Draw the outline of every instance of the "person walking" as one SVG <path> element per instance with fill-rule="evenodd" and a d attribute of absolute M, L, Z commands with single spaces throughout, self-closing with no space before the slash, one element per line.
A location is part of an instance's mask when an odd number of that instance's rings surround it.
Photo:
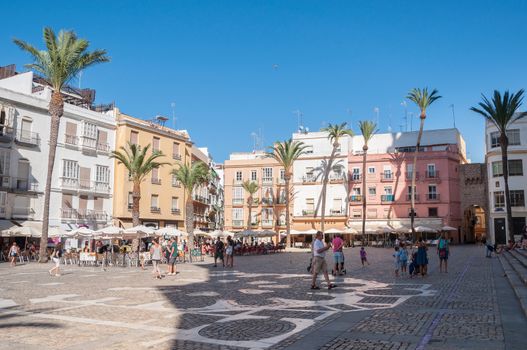
<path fill-rule="evenodd" d="M 327 264 L 325 258 L 325 252 L 331 248 L 331 244 L 324 245 L 324 243 L 322 240 L 323 235 L 321 231 L 317 231 L 313 245 L 312 252 L 313 256 L 312 269 L 312 279 L 311 290 L 317 290 L 321 288 L 316 284 L 318 274 L 323 273 L 327 286 L 329 291 L 337 286 L 334 284 L 330 283 L 329 277 L 327 269 Z"/>
<path fill-rule="evenodd" d="M 178 246 L 175 238 L 171 238 L 170 240 L 170 244 L 168 248 L 169 253 L 168 260 L 168 274 L 171 275 L 176 275 L 176 260 L 178 256 Z"/>
<path fill-rule="evenodd" d="M 48 271 L 50 275 L 59 276 L 60 276 L 60 263 L 62 256 L 62 247 L 61 243 L 58 243 L 55 247 L 51 255 L 52 259 L 52 260 L 55 264 L 55 267 L 54 267 Z"/>
<path fill-rule="evenodd" d="M 401 242 L 400 246 L 399 255 L 400 253 L 399 259 L 400 257 L 400 269 L 401 275 L 406 275 L 407 273 L 408 255 L 408 251 L 405 244 Z"/>
<path fill-rule="evenodd" d="M 214 267 L 217 267 L 217 259 L 220 259 L 222 263 L 222 266 L 225 267 L 224 254 L 224 244 L 219 237 L 216 240 L 214 248 Z"/>
<path fill-rule="evenodd" d="M 360 251 L 360 255 L 361 261 L 363 268 L 365 265 L 365 263 L 369 265 L 369 263 L 367 259 L 367 253 L 364 248 L 365 247 L 361 247 Z"/>
<path fill-rule="evenodd" d="M 225 263 L 226 267 L 233 267 L 234 243 L 235 244 L 234 240 L 229 236 L 227 238 L 227 245 L 225 249 L 226 261 Z"/>
<path fill-rule="evenodd" d="M 18 257 L 20 254 L 20 250 L 16 242 L 13 242 L 12 246 L 10 247 L 8 255 L 9 255 L 10 263 L 11 267 L 15 267 L 16 265 L 16 261 Z"/>
<path fill-rule="evenodd" d="M 444 272 L 448 274 L 448 267 L 449 247 L 449 243 L 447 239 L 445 237 L 444 233 L 442 233 L 439 240 L 437 247 L 437 251 L 440 262 L 439 269 L 441 274 L 442 271 L 443 273 L 443 263 L 444 265 Z"/>
<path fill-rule="evenodd" d="M 344 241 L 341 239 L 340 234 L 336 234 L 332 241 L 333 252 L 334 262 L 334 269 L 332 270 L 332 274 L 335 275 L 339 275 L 339 276 L 344 274 L 344 256 L 343 251 Z"/>
<path fill-rule="evenodd" d="M 399 277 L 400 259 L 400 247 L 398 246 L 396 246 L 394 247 L 395 251 L 392 256 L 394 257 L 394 271 L 395 277 Z"/>
<path fill-rule="evenodd" d="M 160 265 L 162 254 L 162 249 L 160 245 L 158 240 L 157 239 L 152 242 L 155 243 L 151 246 L 150 250 L 153 267 L 153 269 L 152 273 L 156 275 L 155 278 L 160 279 L 162 278 L 162 276 L 159 265 Z"/>
<path fill-rule="evenodd" d="M 416 263 L 419 268 L 419 272 L 420 272 L 422 277 L 426 276 L 427 270 L 428 261 L 426 244 L 421 237 L 420 239 L 419 237 L 418 244 L 417 255 L 416 259 Z"/>

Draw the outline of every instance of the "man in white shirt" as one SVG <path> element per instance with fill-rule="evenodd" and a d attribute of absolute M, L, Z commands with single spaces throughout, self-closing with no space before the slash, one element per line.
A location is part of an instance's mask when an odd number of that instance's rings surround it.
<path fill-rule="evenodd" d="M 331 248 L 331 244 L 325 245 L 322 240 L 322 236 L 323 236 L 321 231 L 317 231 L 313 245 L 312 278 L 311 289 L 321 289 L 316 284 L 318 274 L 321 272 L 324 274 L 325 279 L 328 286 L 328 290 L 333 288 L 337 286 L 330 283 L 327 268 L 325 257 L 325 252 Z"/>

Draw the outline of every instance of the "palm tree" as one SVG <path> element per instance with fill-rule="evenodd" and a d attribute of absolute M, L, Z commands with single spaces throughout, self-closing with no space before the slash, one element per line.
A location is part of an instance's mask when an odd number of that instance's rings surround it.
<path fill-rule="evenodd" d="M 487 97 L 482 95 L 483 101 L 478 104 L 480 108 L 472 107 L 471 110 L 481 115 L 490 123 L 494 124 L 500 134 L 499 141 L 501 149 L 503 174 L 505 189 L 505 198 L 507 221 L 507 225 L 509 232 L 508 236 L 510 240 L 514 240 L 514 236 L 509 188 L 508 175 L 508 150 L 509 140 L 507 134 L 507 130 L 511 123 L 527 116 L 527 112 L 517 112 L 522 103 L 523 99 L 524 90 L 522 89 L 515 93 L 510 93 L 506 90 L 502 97 L 500 92 L 495 89 L 492 101 L 489 101 Z"/>
<path fill-rule="evenodd" d="M 290 198 L 291 200 L 290 191 L 290 179 L 291 179 L 293 163 L 301 156 L 306 153 L 306 146 L 303 142 L 295 141 L 290 139 L 283 142 L 276 142 L 269 152 L 267 152 L 267 156 L 276 160 L 284 169 L 285 190 L 286 206 L 286 243 L 288 248 L 290 245 Z M 278 232 L 277 237 L 277 243 L 280 243 L 280 237 Z"/>
<path fill-rule="evenodd" d="M 198 161 L 193 163 L 192 165 L 184 164 L 179 164 L 178 168 L 172 170 L 172 173 L 181 184 L 185 190 L 185 225 L 189 238 L 189 252 L 194 246 L 194 207 L 192 195 L 195 188 L 208 182 L 209 178 L 209 170 L 206 164 Z M 189 259 L 192 259 L 191 254 Z"/>
<path fill-rule="evenodd" d="M 47 50 L 40 50 L 25 41 L 14 39 L 14 43 L 24 51 L 28 52 L 35 63 L 26 65 L 27 68 L 32 69 L 41 74 L 46 81 L 50 84 L 53 90 L 48 110 L 51 117 L 50 126 L 50 135 L 47 174 L 44 197 L 43 220 L 40 248 L 40 262 L 47 262 L 47 247 L 49 220 L 50 191 L 57 144 L 60 121 L 64 111 L 64 102 L 61 90 L 66 84 L 78 75 L 82 70 L 99 63 L 108 62 L 109 58 L 104 50 L 87 51 L 89 44 L 87 40 L 78 38 L 74 32 L 61 30 L 57 37 L 51 28 L 45 27 L 43 33 L 43 38 Z"/>
<path fill-rule="evenodd" d="M 118 164 L 123 164 L 128 171 L 129 179 L 133 183 L 132 198 L 132 223 L 134 227 L 140 225 L 140 212 L 141 184 L 146 176 L 150 174 L 152 170 L 168 164 L 168 162 L 160 162 L 159 159 L 165 155 L 160 151 L 154 151 L 149 155 L 147 154 L 150 147 L 150 144 L 142 148 L 138 144 L 128 143 L 126 147 L 121 146 L 120 150 L 112 151 L 111 157 L 117 160 Z"/>
<path fill-rule="evenodd" d="M 417 139 L 416 148 L 414 153 L 412 173 L 411 191 L 411 228 L 413 237 L 415 238 L 414 220 L 415 216 L 415 198 L 416 174 L 416 167 L 417 159 L 424 127 L 424 122 L 426 118 L 426 110 L 431 104 L 441 97 L 435 88 L 430 94 L 425 86 L 423 89 L 417 88 L 412 89 L 407 96 L 407 98 L 416 104 L 420 110 L 420 127 Z"/>
<path fill-rule="evenodd" d="M 347 128 L 347 124 L 345 121 L 344 123 L 332 125 L 330 122 L 327 127 L 322 128 L 321 131 L 328 132 L 328 138 L 332 144 L 333 148 L 328 162 L 324 172 L 323 180 L 323 184 L 321 194 L 321 231 L 324 232 L 325 220 L 326 197 L 327 195 L 327 186 L 329 179 L 329 174 L 332 168 L 335 157 L 337 151 L 340 146 L 339 139 L 346 135 L 353 136 L 353 131 Z"/>
<path fill-rule="evenodd" d="M 362 177 L 362 204 L 363 208 L 362 217 L 362 234 L 365 235 L 366 215 L 366 208 L 367 204 L 366 199 L 366 176 L 365 178 L 366 170 L 368 144 L 371 139 L 378 131 L 376 122 L 370 121 L 359 121 L 359 128 L 364 139 L 363 152 Z"/>
<path fill-rule="evenodd" d="M 247 226 L 247 230 L 251 230 L 252 219 L 251 221 L 252 211 L 252 206 L 254 203 L 253 195 L 258 191 L 259 187 L 259 186 L 256 182 L 248 180 L 247 180 L 241 184 L 243 188 L 249 195 L 247 202 L 248 206 L 248 215 Z"/>

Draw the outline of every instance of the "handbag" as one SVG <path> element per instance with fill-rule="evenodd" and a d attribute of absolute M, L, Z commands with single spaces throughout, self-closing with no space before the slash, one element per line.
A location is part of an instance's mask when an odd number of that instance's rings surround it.
<path fill-rule="evenodd" d="M 311 272 L 312 266 L 312 257 L 309 261 L 309 263 L 307 267 L 307 272 Z"/>

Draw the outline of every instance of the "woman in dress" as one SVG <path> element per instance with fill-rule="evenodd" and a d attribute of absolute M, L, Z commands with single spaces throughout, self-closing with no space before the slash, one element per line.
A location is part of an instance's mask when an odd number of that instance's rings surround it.
<path fill-rule="evenodd" d="M 226 267 L 233 267 L 234 244 L 234 241 L 229 235 L 227 238 L 227 245 L 225 249 L 226 261 L 225 263 Z"/>
<path fill-rule="evenodd" d="M 161 272 L 159 267 L 160 261 L 161 263 L 162 252 L 162 248 L 157 239 L 155 240 L 154 240 L 150 250 L 153 267 L 153 273 L 156 275 L 155 278 L 160 279 L 162 278 Z"/>
<path fill-rule="evenodd" d="M 426 243 L 425 243 L 421 237 L 420 239 L 419 237 L 417 254 L 416 263 L 419 267 L 419 271 L 423 277 L 426 275 L 428 262 L 427 251 Z"/>
<path fill-rule="evenodd" d="M 55 247 L 51 255 L 52 259 L 56 266 L 48 271 L 50 275 L 60 276 L 60 269 L 59 271 L 60 266 L 60 262 L 62 257 L 62 247 L 61 243 L 58 243 Z"/>

